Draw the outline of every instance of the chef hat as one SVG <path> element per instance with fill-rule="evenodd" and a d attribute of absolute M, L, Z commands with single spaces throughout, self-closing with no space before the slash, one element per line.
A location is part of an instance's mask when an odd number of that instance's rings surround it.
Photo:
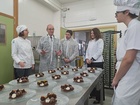
<path fill-rule="evenodd" d="M 118 6 L 117 7 L 117 11 L 122 11 L 129 10 L 129 12 L 138 16 L 140 12 L 140 0 L 114 0 L 114 5 Z"/>
<path fill-rule="evenodd" d="M 25 30 L 26 29 L 28 28 L 24 25 L 20 25 L 18 26 L 17 26 L 16 30 L 18 34 Z"/>

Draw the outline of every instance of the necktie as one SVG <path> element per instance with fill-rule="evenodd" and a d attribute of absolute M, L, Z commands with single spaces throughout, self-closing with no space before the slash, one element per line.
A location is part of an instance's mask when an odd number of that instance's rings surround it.
<path fill-rule="evenodd" d="M 50 36 L 51 42 L 52 40 L 52 36 Z"/>
<path fill-rule="evenodd" d="M 51 55 L 50 58 L 51 56 L 50 61 L 50 65 L 52 63 L 53 51 L 53 43 L 52 36 L 50 36 L 51 42 L 50 40 L 51 48 Z"/>
<path fill-rule="evenodd" d="M 69 40 L 67 40 L 66 52 L 66 57 L 70 56 L 69 55 Z"/>

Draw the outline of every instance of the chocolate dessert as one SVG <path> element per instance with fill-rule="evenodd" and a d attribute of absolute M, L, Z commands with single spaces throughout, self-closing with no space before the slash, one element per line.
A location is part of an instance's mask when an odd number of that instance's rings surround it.
<path fill-rule="evenodd" d="M 88 69 L 88 72 L 93 73 L 95 73 L 96 68 L 95 70 L 95 68 L 92 68 Z"/>
<path fill-rule="evenodd" d="M 52 75 L 52 78 L 56 80 L 61 78 L 61 75 Z"/>
<path fill-rule="evenodd" d="M 84 82 L 83 77 L 79 76 L 77 76 L 73 78 L 74 82 L 75 82 L 79 83 Z"/>
<path fill-rule="evenodd" d="M 40 101 L 41 105 L 55 105 L 57 101 L 57 99 L 56 101 L 57 95 L 53 93 L 48 93 L 47 96 L 41 96 Z"/>
<path fill-rule="evenodd" d="M 38 81 L 37 84 L 39 87 L 49 86 L 48 85 L 48 81 L 46 80 L 42 81 Z"/>
<path fill-rule="evenodd" d="M 59 67 L 59 68 L 56 69 L 58 70 L 64 70 L 64 68 L 63 67 Z"/>
<path fill-rule="evenodd" d="M 22 77 L 17 79 L 17 83 L 24 83 L 29 82 L 28 77 Z"/>
<path fill-rule="evenodd" d="M 84 77 L 88 76 L 88 73 L 84 72 L 80 73 L 80 75 Z"/>
<path fill-rule="evenodd" d="M 82 69 L 82 66 L 78 67 L 75 68 L 79 69 Z"/>
<path fill-rule="evenodd" d="M 9 99 L 14 99 L 22 96 L 26 93 L 27 93 L 24 89 L 20 89 L 22 90 L 18 89 L 16 90 L 12 90 L 9 94 Z"/>
<path fill-rule="evenodd" d="M 52 74 L 50 73 L 55 73 L 57 71 L 53 70 L 48 70 L 48 73 Z"/>
<path fill-rule="evenodd" d="M 4 90 L 4 85 L 0 85 L 0 92 L 3 88 Z"/>
<path fill-rule="evenodd" d="M 35 77 L 39 78 L 44 76 L 44 73 L 37 73 L 36 72 Z"/>
<path fill-rule="evenodd" d="M 69 73 L 69 71 L 62 71 L 61 74 L 66 75 L 70 74 Z"/>
<path fill-rule="evenodd" d="M 74 72 L 79 70 L 77 69 L 79 68 L 72 68 L 72 72 L 73 70 Z"/>
<path fill-rule="evenodd" d="M 71 66 L 67 65 L 64 65 L 65 68 L 69 68 Z"/>
<path fill-rule="evenodd" d="M 65 85 L 61 85 L 61 90 L 65 92 L 73 91 L 74 89 L 74 87 L 72 85 L 68 84 L 63 84 Z"/>

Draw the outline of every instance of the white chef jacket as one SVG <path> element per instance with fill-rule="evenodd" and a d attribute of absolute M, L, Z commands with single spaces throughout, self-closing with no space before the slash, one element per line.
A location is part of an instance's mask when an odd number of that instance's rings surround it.
<path fill-rule="evenodd" d="M 13 63 L 14 68 L 21 68 L 18 63 L 21 62 L 19 61 L 25 62 L 25 67 L 23 68 L 31 68 L 33 63 L 34 65 L 35 63 L 34 62 L 34 58 L 32 50 L 31 43 L 28 39 L 25 39 L 21 37 L 16 37 L 18 38 L 13 39 L 11 43 L 12 45 L 12 57 L 14 61 L 14 65 Z"/>
<path fill-rule="evenodd" d="M 133 49 L 138 50 L 136 57 L 133 63 L 128 71 L 121 80 L 120 80 L 115 92 L 116 93 L 114 99 L 114 104 L 112 105 L 140 105 L 140 73 L 140 21 L 139 21 L 135 19 L 131 20 L 129 24 L 126 32 L 124 36 L 121 40 L 120 45 L 117 50 L 117 70 L 119 69 L 121 62 L 127 50 L 129 50 Z"/>
<path fill-rule="evenodd" d="M 91 59 L 93 57 L 96 61 L 93 62 L 103 62 L 103 57 L 102 52 L 103 54 L 104 43 L 102 39 L 97 39 L 99 40 L 92 39 L 94 40 L 90 40 L 88 44 L 88 46 L 86 52 L 86 59 Z"/>

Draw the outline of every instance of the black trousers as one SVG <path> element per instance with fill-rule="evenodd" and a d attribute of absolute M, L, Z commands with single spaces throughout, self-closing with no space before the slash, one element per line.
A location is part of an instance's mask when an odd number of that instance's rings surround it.
<path fill-rule="evenodd" d="M 15 79 L 23 77 L 28 76 L 31 74 L 31 68 L 22 69 L 18 68 L 14 68 Z"/>
<path fill-rule="evenodd" d="M 96 100 L 100 102 L 100 89 L 99 91 L 95 88 L 97 87 L 95 87 L 90 94 L 91 97 L 96 97 Z M 87 67 L 93 67 L 102 68 L 103 70 L 103 62 L 97 62 L 95 63 L 87 64 Z"/>

